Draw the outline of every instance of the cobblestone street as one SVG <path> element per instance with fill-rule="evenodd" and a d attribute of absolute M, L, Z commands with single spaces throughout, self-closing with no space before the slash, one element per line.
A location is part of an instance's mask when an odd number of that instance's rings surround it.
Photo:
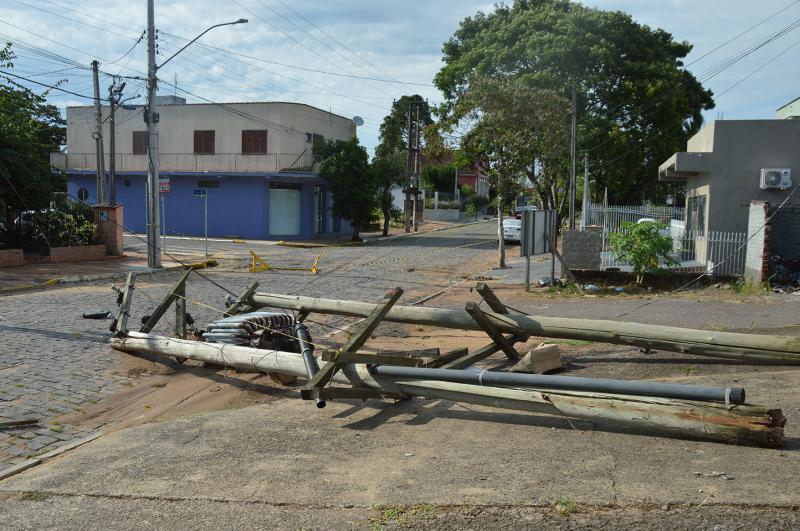
<path fill-rule="evenodd" d="M 109 321 L 93 321 L 80 318 L 83 312 L 115 311 L 114 294 L 105 281 L 0 296 L 0 420 L 37 420 L 36 424 L 0 430 L 0 470 L 92 432 L 56 422 L 57 417 L 98 401 L 131 383 L 131 378 L 117 369 L 122 355 L 107 347 Z M 221 268 L 192 275 L 187 285 L 188 309 L 200 326 L 219 316 L 227 293 L 220 286 L 238 294 L 254 281 L 259 281 L 259 291 L 360 300 L 376 300 L 392 287 L 401 286 L 407 291 L 403 299 L 406 303 L 438 291 L 489 269 L 495 245 L 493 222 L 486 222 L 424 234 L 398 237 L 363 246 L 325 247 L 320 264 L 320 273 L 315 276 L 303 271 L 272 271 L 249 273 L 246 260 L 232 261 Z M 156 306 L 167 290 L 181 275 L 177 272 L 139 275 L 134 293 L 131 322 L 135 325 Z M 261 255 L 266 262 L 276 267 L 309 267 L 320 250 L 275 246 Z M 156 330 L 168 333 L 174 323 L 169 311 Z"/>

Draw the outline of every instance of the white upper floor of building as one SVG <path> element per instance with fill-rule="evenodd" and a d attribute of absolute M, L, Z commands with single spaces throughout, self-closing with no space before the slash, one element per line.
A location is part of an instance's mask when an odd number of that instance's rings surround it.
<path fill-rule="evenodd" d="M 356 126 L 351 119 L 304 104 L 281 102 L 186 104 L 182 98 L 159 97 L 158 113 L 158 141 L 161 169 L 171 171 L 204 171 L 265 172 L 286 170 L 311 171 L 314 161 L 315 149 L 322 140 L 346 140 L 356 134 Z M 95 108 L 91 106 L 67 107 L 67 153 L 52 155 L 53 165 L 61 169 L 96 169 L 96 143 L 93 135 L 96 125 Z M 146 125 L 143 120 L 143 107 L 117 109 L 115 113 L 115 162 L 117 171 L 145 171 L 147 167 L 147 144 Z M 102 111 L 104 123 L 103 136 L 105 168 L 109 168 L 110 138 L 109 106 L 103 106 Z"/>

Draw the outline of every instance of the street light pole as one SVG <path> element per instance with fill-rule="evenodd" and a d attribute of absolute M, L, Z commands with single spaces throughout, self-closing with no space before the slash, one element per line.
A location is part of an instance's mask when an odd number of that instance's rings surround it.
<path fill-rule="evenodd" d="M 159 197 L 159 167 L 158 134 L 157 126 L 159 119 L 156 100 L 157 92 L 157 71 L 190 45 L 212 29 L 222 26 L 247 23 L 247 19 L 238 19 L 237 21 L 213 25 L 205 30 L 167 59 L 160 65 L 156 65 L 156 40 L 154 16 L 154 0 L 147 0 L 148 84 L 147 108 L 144 117 L 147 124 L 148 138 L 148 165 L 146 203 L 147 217 L 148 266 L 152 268 L 161 268 L 161 255 Z"/>

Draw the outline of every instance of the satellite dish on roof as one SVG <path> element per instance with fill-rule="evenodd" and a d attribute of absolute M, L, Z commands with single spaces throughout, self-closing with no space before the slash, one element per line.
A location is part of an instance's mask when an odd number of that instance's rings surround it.
<path fill-rule="evenodd" d="M 362 126 L 364 125 L 364 121 L 362 117 L 356 115 L 352 118 L 352 122 L 357 126 Z"/>

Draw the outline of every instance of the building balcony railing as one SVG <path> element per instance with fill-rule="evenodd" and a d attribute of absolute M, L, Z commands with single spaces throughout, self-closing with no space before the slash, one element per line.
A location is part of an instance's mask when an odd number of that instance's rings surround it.
<path fill-rule="evenodd" d="M 314 172 L 319 158 L 309 153 L 298 154 L 274 153 L 255 155 L 246 155 L 235 153 L 221 153 L 210 155 L 179 153 L 159 153 L 160 171 L 211 172 Z M 50 163 L 54 168 L 62 170 L 89 170 L 96 171 L 96 153 L 50 153 Z M 148 155 L 137 155 L 122 153 L 115 156 L 116 171 L 123 172 L 127 171 L 146 172 L 148 165 Z M 105 154 L 105 170 L 108 171 L 110 164 L 110 156 Z"/>

